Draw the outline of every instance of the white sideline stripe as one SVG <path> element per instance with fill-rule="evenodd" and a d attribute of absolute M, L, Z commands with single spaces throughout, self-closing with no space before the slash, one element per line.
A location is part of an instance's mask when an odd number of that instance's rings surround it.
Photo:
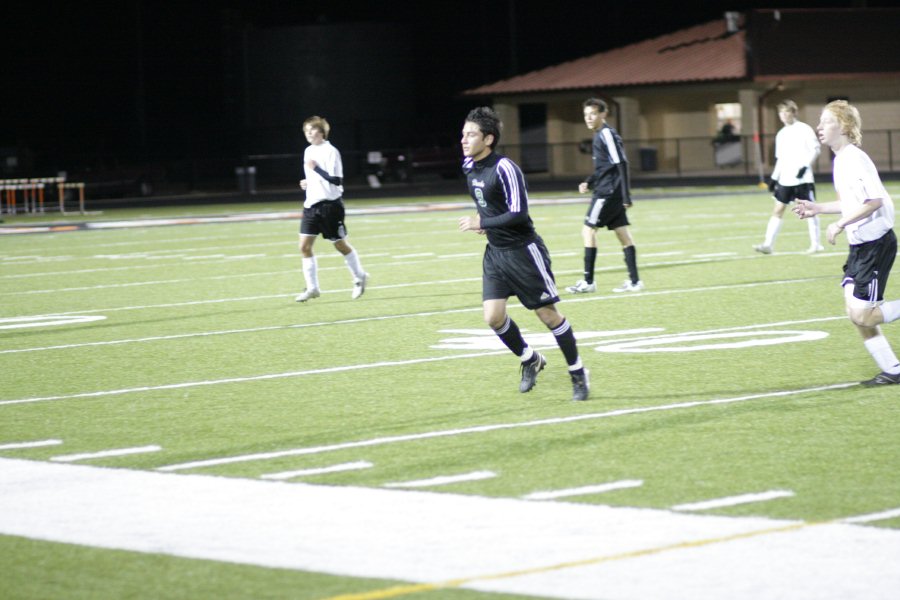
<path fill-rule="evenodd" d="M 619 481 L 607 483 L 553 491 L 547 491 L 535 492 L 522 496 L 523 499 L 530 500 L 546 500 L 602 493 L 623 489 L 638 487 L 643 486 L 643 480 L 622 480 Z"/>
<path fill-rule="evenodd" d="M 891 519 L 896 517 L 900 517 L 900 508 L 874 513 L 846 518 L 842 520 L 842 522 L 849 523 L 866 523 L 876 521 Z"/>
<path fill-rule="evenodd" d="M 341 472 L 365 469 L 375 466 L 370 462 L 366 461 L 354 461 L 356 462 L 343 463 L 325 467 L 305 469 L 301 470 L 287 471 L 261 475 L 261 479 L 272 480 L 285 480 L 300 477 Z"/>
<path fill-rule="evenodd" d="M 59 445 L 63 443 L 61 440 L 53 439 L 45 440 L 29 442 L 11 443 L 0 445 L 0 451 L 4 450 L 23 449 Z"/>
<path fill-rule="evenodd" d="M 0 534 L 52 542 L 351 577 L 385 580 L 372 598 L 398 597 L 377 593 L 399 581 L 412 584 L 389 589 L 406 591 L 420 583 L 437 598 L 445 587 L 461 587 L 483 596 L 490 592 L 545 598 L 626 600 L 635 598 L 721 600 L 724 589 L 731 600 L 762 600 L 789 596 L 798 600 L 895 599 L 900 588 L 900 532 L 894 529 L 857 526 L 838 522 L 814 523 L 753 517 L 732 517 L 563 502 L 532 502 L 509 498 L 487 498 L 426 491 L 315 485 L 196 475 L 177 475 L 0 458 Z"/>
<path fill-rule="evenodd" d="M 686 402 L 657 406 L 615 410 L 601 413 L 592 413 L 514 423 L 502 423 L 457 429 L 435 431 L 378 438 L 320 446 L 290 449 L 286 450 L 188 462 L 157 467 L 157 471 L 168 472 L 197 468 L 294 456 L 318 454 L 354 448 L 368 447 L 428 439 L 522 428 L 561 424 L 647 413 L 729 404 L 768 398 L 777 398 L 801 394 L 841 389 L 860 385 L 856 382 L 852 382 L 794 390 L 790 390 L 702 401 Z"/>
<path fill-rule="evenodd" d="M 470 473 L 457 475 L 439 476 L 431 478 L 411 481 L 386 483 L 382 487 L 393 488 L 408 488 L 429 487 L 445 485 L 462 482 L 475 481 L 488 479 L 496 477 L 496 473 L 489 471 L 476 471 Z"/>
<path fill-rule="evenodd" d="M 771 491 L 756 493 L 751 493 L 716 499 L 692 503 L 679 504 L 671 507 L 674 511 L 698 511 L 739 505 L 744 504 L 760 502 L 795 496 L 794 491 L 784 490 L 771 490 Z"/>
<path fill-rule="evenodd" d="M 115 395 L 121 394 L 222 384 L 235 383 L 344 371 L 391 366 L 401 366 L 423 362 L 434 362 L 464 358 L 504 354 L 506 351 L 498 350 L 481 353 L 382 363 L 331 367 L 331 368 L 252 376 L 196 382 L 188 382 L 112 390 L 89 392 L 67 395 L 0 400 L 0 406 L 35 402 Z M 828 317 L 724 328 L 695 332 L 685 332 L 652 336 L 618 339 L 613 342 L 602 340 L 590 342 L 582 342 L 578 345 L 585 347 L 614 343 L 624 343 L 650 339 L 663 339 L 680 336 L 719 333 L 769 327 L 802 324 L 845 319 L 844 316 Z M 455 309 L 437 312 L 417 313 L 384 317 L 373 317 L 287 326 L 277 326 L 270 328 L 257 328 L 261 330 L 312 327 L 316 326 L 424 316 L 474 311 L 480 311 L 480 308 Z M 190 334 L 186 336 L 167 336 L 171 338 L 222 334 L 227 332 L 210 332 L 205 334 Z M 99 342 L 95 344 L 106 344 L 114 342 Z"/>
<path fill-rule="evenodd" d="M 73 462 L 92 459 L 122 456 L 162 451 L 161 447 L 157 445 L 150 445 L 146 446 L 129 448 L 114 449 L 90 453 L 85 453 L 54 456 L 49 459 L 54 462 Z"/>

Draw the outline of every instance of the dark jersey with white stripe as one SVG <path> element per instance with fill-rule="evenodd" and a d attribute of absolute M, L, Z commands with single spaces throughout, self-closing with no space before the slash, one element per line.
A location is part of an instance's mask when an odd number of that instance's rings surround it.
<path fill-rule="evenodd" d="M 484 159 L 476 162 L 470 157 L 464 160 L 463 169 L 467 176 L 468 187 L 480 217 L 481 228 L 485 231 L 490 245 L 499 248 L 509 248 L 522 246 L 536 239 L 537 235 L 528 212 L 528 201 L 525 180 L 520 168 L 509 158 L 493 152 Z"/>
<path fill-rule="evenodd" d="M 595 133 L 592 144 L 592 155 L 594 167 L 594 173 L 585 181 L 595 197 L 606 198 L 620 194 L 624 200 L 628 200 L 630 196 L 628 188 L 627 167 L 627 160 L 622 139 L 616 130 L 605 124 Z"/>

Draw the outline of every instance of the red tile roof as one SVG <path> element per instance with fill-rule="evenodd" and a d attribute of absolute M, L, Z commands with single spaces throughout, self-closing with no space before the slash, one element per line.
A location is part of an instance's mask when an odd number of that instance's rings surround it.
<path fill-rule="evenodd" d="M 745 32 L 742 30 L 728 36 L 724 18 L 610 51 L 585 57 L 465 91 L 465 95 L 493 95 L 548 91 L 556 91 L 654 84 L 742 79 L 748 76 L 745 54 Z"/>

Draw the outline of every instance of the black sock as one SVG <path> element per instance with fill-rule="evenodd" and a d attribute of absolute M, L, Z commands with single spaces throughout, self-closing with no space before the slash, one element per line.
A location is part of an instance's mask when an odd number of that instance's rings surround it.
<path fill-rule="evenodd" d="M 590 284 L 594 282 L 594 275 L 597 252 L 597 247 L 584 247 L 584 281 Z"/>
<path fill-rule="evenodd" d="M 624 258 L 632 284 L 633 283 L 637 283 L 639 280 L 636 258 L 636 249 L 634 245 L 623 248 Z"/>
<path fill-rule="evenodd" d="M 509 349 L 517 356 L 521 357 L 527 346 L 516 323 L 507 315 L 506 320 L 500 329 L 495 329 L 494 332 Z"/>
<path fill-rule="evenodd" d="M 570 369 L 571 372 L 573 367 L 577 367 L 576 371 L 581 368 L 581 364 L 575 336 L 567 320 L 564 318 L 562 322 L 556 327 L 551 329 Z"/>

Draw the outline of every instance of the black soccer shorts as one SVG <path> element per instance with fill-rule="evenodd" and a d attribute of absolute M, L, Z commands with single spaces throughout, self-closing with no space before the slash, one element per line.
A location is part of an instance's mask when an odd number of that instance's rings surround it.
<path fill-rule="evenodd" d="M 886 234 L 877 240 L 850 246 L 847 262 L 844 266 L 844 276 L 841 285 L 843 287 L 850 284 L 854 285 L 853 296 L 858 299 L 870 302 L 878 302 L 883 300 L 884 292 L 897 251 L 897 239 L 893 230 L 889 230 Z"/>
<path fill-rule="evenodd" d="M 619 195 L 606 198 L 593 197 L 585 218 L 584 224 L 595 229 L 605 227 L 610 230 L 614 230 L 620 227 L 629 225 L 626 208 L 621 197 Z"/>
<path fill-rule="evenodd" d="M 316 236 L 320 234 L 325 238 L 333 242 L 339 241 L 347 237 L 347 230 L 344 223 L 345 211 L 343 203 L 341 199 L 326 201 L 321 201 L 308 208 L 304 208 L 299 230 L 300 234 Z"/>
<path fill-rule="evenodd" d="M 524 246 L 508 249 L 498 249 L 488 244 L 483 259 L 483 300 L 506 299 L 514 295 L 518 298 L 522 305 L 531 310 L 557 303 L 559 297 L 551 267 L 549 254 L 540 237 Z"/>
<path fill-rule="evenodd" d="M 805 183 L 795 186 L 785 186 L 777 184 L 773 193 L 773 198 L 779 202 L 788 205 L 793 201 L 799 199 L 815 201 L 815 185 L 810 183 Z"/>

